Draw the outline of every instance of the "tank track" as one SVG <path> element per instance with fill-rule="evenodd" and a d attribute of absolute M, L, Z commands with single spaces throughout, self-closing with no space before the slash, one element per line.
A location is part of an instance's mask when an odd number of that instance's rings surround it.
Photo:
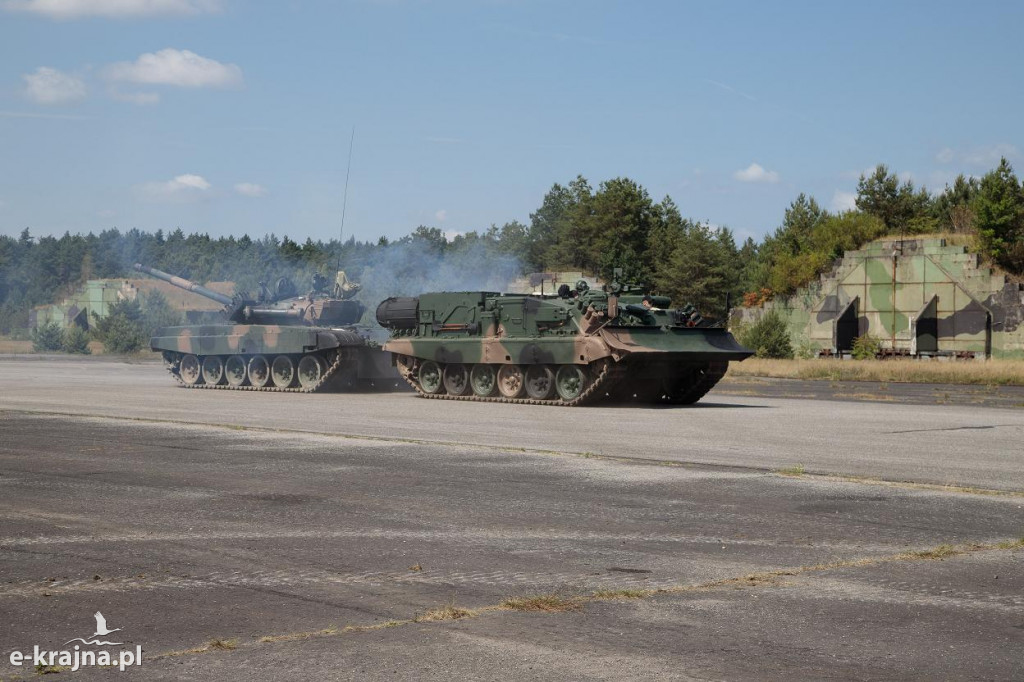
<path fill-rule="evenodd" d="M 600 367 L 598 374 L 588 387 L 578 397 L 569 402 L 557 397 L 551 399 L 511 398 L 500 395 L 490 396 L 480 396 L 473 393 L 459 396 L 446 393 L 424 393 L 415 378 L 420 363 L 415 358 L 412 367 L 407 370 L 400 363 L 399 370 L 404 380 L 422 397 L 432 399 L 521 404 L 566 407 L 570 407 L 595 404 L 605 399 L 607 392 L 624 376 L 625 368 L 620 364 L 605 359 L 594 364 Z"/>
<path fill-rule="evenodd" d="M 666 403 L 683 405 L 696 403 L 714 387 L 725 375 L 728 369 L 728 362 L 712 362 L 699 380 L 681 394 L 674 396 L 664 396 L 661 401 Z"/>
<path fill-rule="evenodd" d="M 167 370 L 182 387 L 193 389 L 208 389 L 277 392 L 300 393 L 312 393 L 320 390 L 337 371 L 341 366 L 346 355 L 341 352 L 337 352 L 332 363 L 327 368 L 318 382 L 310 387 L 297 386 L 284 388 L 271 385 L 260 387 L 249 385 L 232 386 L 226 383 L 211 385 L 205 383 L 189 384 L 183 381 L 179 373 L 180 360 L 185 354 L 179 353 L 179 365 L 164 364 Z"/>
<path fill-rule="evenodd" d="M 413 363 L 406 369 L 405 364 L 400 364 L 400 375 L 421 397 L 435 399 L 509 403 L 568 407 L 590 405 L 606 401 L 615 402 L 622 400 L 619 389 L 629 389 L 629 362 L 600 361 L 600 370 L 598 376 L 584 392 L 573 401 L 564 401 L 557 397 L 545 400 L 529 398 L 510 398 L 500 395 L 483 397 L 472 393 L 460 396 L 446 393 L 426 393 L 420 387 L 416 377 L 420 362 L 412 357 Z M 677 395 L 654 394 L 636 401 L 642 403 L 687 405 L 695 403 L 710 391 L 727 373 L 728 362 L 711 362 L 696 381 Z"/>

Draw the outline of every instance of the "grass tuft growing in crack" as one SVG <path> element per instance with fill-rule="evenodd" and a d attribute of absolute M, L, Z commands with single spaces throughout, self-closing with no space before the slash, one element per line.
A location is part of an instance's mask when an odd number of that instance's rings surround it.
<path fill-rule="evenodd" d="M 591 595 L 591 599 L 596 600 L 642 599 L 657 593 L 657 590 L 651 589 L 633 589 L 627 588 L 625 589 L 599 589 L 594 591 Z"/>
<path fill-rule="evenodd" d="M 580 610 L 583 606 L 580 600 L 575 598 L 564 598 L 556 594 L 546 594 L 521 597 L 513 597 L 503 600 L 500 604 L 500 609 L 528 612 L 566 612 Z"/>
<path fill-rule="evenodd" d="M 420 615 L 417 615 L 413 620 L 418 623 L 456 620 L 469 617 L 473 617 L 477 614 L 470 610 L 455 606 L 453 601 L 440 608 L 430 610 Z"/>
<path fill-rule="evenodd" d="M 943 544 L 927 550 L 917 551 L 907 553 L 908 558 L 921 559 L 940 559 L 965 554 L 966 550 L 956 548 L 948 544 Z"/>

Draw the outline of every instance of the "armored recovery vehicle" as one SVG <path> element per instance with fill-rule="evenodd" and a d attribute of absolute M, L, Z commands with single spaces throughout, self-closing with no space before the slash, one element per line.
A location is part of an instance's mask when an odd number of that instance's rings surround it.
<path fill-rule="evenodd" d="M 371 328 L 358 324 L 366 306 L 352 298 L 360 288 L 340 271 L 332 288 L 326 277 L 315 274 L 312 291 L 300 296 L 289 279 L 281 277 L 273 291 L 264 285 L 259 297 L 254 298 L 245 293 L 227 296 L 187 280 L 137 263 L 135 269 L 179 287 L 223 304 L 223 323 L 158 328 L 150 342 L 152 350 L 162 353 L 168 371 L 185 387 L 198 388 L 309 392 L 331 388 L 345 390 L 364 384 L 385 385 L 399 378 Z"/>
<path fill-rule="evenodd" d="M 725 374 L 729 361 L 740 361 L 754 353 L 739 345 L 727 329 L 711 326 L 691 307 L 668 311 L 669 298 L 625 292 L 618 284 L 607 285 L 606 291 L 589 290 L 582 281 L 575 292 L 563 290 L 556 296 L 469 292 L 428 293 L 417 297 L 393 297 L 381 302 L 376 312 L 377 321 L 393 333 L 383 349 L 392 352 L 395 364 L 405 380 L 424 397 L 575 406 L 607 401 L 689 404 L 699 401 Z"/>

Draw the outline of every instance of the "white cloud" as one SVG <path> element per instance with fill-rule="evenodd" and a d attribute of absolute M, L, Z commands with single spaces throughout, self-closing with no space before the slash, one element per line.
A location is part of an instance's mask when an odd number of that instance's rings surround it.
<path fill-rule="evenodd" d="M 97 212 L 97 216 L 101 218 L 111 218 L 116 216 L 118 214 L 112 209 L 103 209 Z"/>
<path fill-rule="evenodd" d="M 31 13 L 49 18 L 62 20 L 93 16 L 112 18 L 125 18 L 158 16 L 191 15 L 219 11 L 221 4 L 220 0 L 7 0 L 1 4 L 6 10 Z"/>
<path fill-rule="evenodd" d="M 22 77 L 26 84 L 26 96 L 31 100 L 39 104 L 50 105 L 68 104 L 84 99 L 87 93 L 86 85 L 81 79 L 49 67 L 40 67 L 30 74 L 24 74 Z"/>
<path fill-rule="evenodd" d="M 201 56 L 190 51 L 167 48 L 155 53 L 141 54 L 135 62 L 121 62 L 109 65 L 104 74 L 112 81 L 152 85 L 167 85 L 197 88 L 209 87 L 214 88 L 223 88 L 240 86 L 243 82 L 242 69 L 234 64 L 226 64 Z"/>
<path fill-rule="evenodd" d="M 234 184 L 234 188 L 237 193 L 243 196 L 255 198 L 261 197 L 267 195 L 267 189 L 259 184 L 245 182 Z"/>
<path fill-rule="evenodd" d="M 447 242 L 452 242 L 457 237 L 466 235 L 464 231 L 449 230 L 442 233 Z"/>
<path fill-rule="evenodd" d="M 442 209 L 435 212 L 435 219 L 439 222 L 445 222 L 447 219 L 447 210 Z"/>
<path fill-rule="evenodd" d="M 734 178 L 740 181 L 745 182 L 776 183 L 780 181 L 780 175 L 775 171 L 768 171 L 757 163 L 753 163 L 745 169 L 737 171 L 733 174 Z"/>
<path fill-rule="evenodd" d="M 833 195 L 831 203 L 832 210 L 837 211 L 849 211 L 856 208 L 856 200 L 857 196 L 855 193 L 836 190 Z"/>
<path fill-rule="evenodd" d="M 971 165 L 980 166 L 988 168 L 997 166 L 1002 157 L 1012 158 L 1019 155 L 1019 151 L 1015 145 L 1004 143 L 981 147 L 977 147 L 966 152 L 961 156 L 964 162 Z"/>
<path fill-rule="evenodd" d="M 874 173 L 876 169 L 876 166 L 872 166 L 860 171 L 855 171 L 849 170 L 841 172 L 840 176 L 846 179 L 858 180 L 862 177 L 871 177 Z"/>
<path fill-rule="evenodd" d="M 1020 151 L 1017 146 L 1007 143 L 999 143 L 991 145 L 974 147 L 967 149 L 956 149 L 945 147 L 936 153 L 935 161 L 944 164 L 955 163 L 986 168 L 994 168 L 1003 156 L 1010 159 L 1020 156 Z"/>
<path fill-rule="evenodd" d="M 192 201 L 201 198 L 211 190 L 212 186 L 204 177 L 194 174 L 182 174 L 169 181 L 146 183 L 139 188 L 145 197 L 157 201 Z"/>

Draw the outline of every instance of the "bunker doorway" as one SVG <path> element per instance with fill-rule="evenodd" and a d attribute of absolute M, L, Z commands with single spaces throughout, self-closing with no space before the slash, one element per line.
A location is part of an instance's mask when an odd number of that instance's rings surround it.
<path fill-rule="evenodd" d="M 938 330 L 937 307 L 938 297 L 933 295 L 917 314 L 913 322 L 914 353 L 920 355 L 931 355 L 937 353 L 939 349 L 938 340 Z"/>
<path fill-rule="evenodd" d="M 836 353 L 840 354 L 852 351 L 854 339 L 859 335 L 859 322 L 858 318 L 859 306 L 859 297 L 854 297 L 842 310 L 836 319 L 834 330 L 834 342 Z"/>

